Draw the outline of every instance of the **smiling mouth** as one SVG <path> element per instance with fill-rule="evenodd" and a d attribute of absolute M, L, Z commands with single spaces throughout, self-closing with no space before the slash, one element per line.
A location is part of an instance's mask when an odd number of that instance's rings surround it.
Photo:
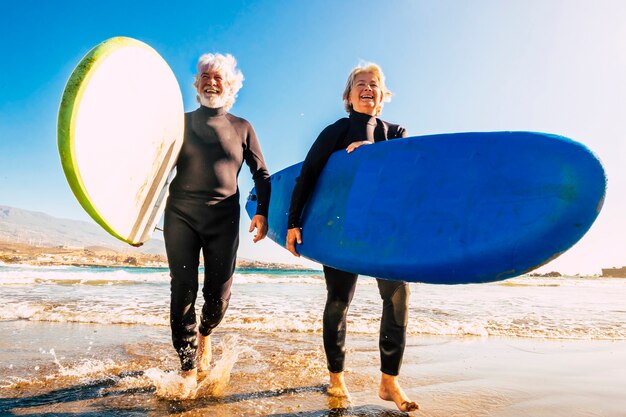
<path fill-rule="evenodd" d="M 209 88 L 205 88 L 204 91 L 204 93 L 211 94 L 221 94 L 221 91 L 217 90 L 218 89 Z"/>
<path fill-rule="evenodd" d="M 363 95 L 365 96 L 360 96 L 360 99 L 371 100 L 373 99 L 373 96 L 367 95 Z"/>

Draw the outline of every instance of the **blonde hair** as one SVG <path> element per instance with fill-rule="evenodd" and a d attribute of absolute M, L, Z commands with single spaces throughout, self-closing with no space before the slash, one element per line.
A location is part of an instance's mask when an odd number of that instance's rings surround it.
<path fill-rule="evenodd" d="M 197 88 L 199 80 L 202 74 L 211 71 L 218 71 L 222 75 L 226 89 L 225 93 L 226 97 L 224 108 L 227 110 L 231 108 L 235 101 L 238 92 L 242 87 L 244 78 L 242 73 L 237 67 L 236 59 L 230 54 L 223 55 L 219 53 L 213 54 L 209 53 L 201 56 L 198 61 L 197 66 L 197 72 L 193 85 Z M 199 101 L 199 95 L 195 98 Z"/>
<path fill-rule="evenodd" d="M 342 96 L 345 110 L 349 113 L 352 109 L 352 106 L 349 102 L 349 96 L 353 87 L 354 81 L 357 75 L 367 72 L 367 73 L 371 73 L 378 79 L 383 99 L 376 109 L 376 115 L 378 116 L 382 110 L 384 102 L 390 102 L 393 94 L 386 86 L 384 73 L 379 65 L 371 62 L 360 62 L 351 72 L 348 77 L 344 91 Z"/>

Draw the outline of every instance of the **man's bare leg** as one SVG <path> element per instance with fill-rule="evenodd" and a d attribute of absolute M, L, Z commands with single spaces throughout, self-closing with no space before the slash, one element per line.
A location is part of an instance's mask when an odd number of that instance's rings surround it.
<path fill-rule="evenodd" d="M 407 412 L 417 410 L 419 409 L 419 405 L 415 402 L 410 400 L 404 392 L 397 381 L 397 377 L 382 373 L 379 391 L 379 397 L 384 400 L 394 402 L 400 411 Z"/>
<path fill-rule="evenodd" d="M 330 381 L 329 387 L 327 391 L 328 395 L 335 397 L 345 398 L 349 398 L 350 396 L 345 383 L 344 377 L 344 373 L 342 372 L 337 373 L 329 372 L 329 383 Z"/>
<path fill-rule="evenodd" d="M 204 372 L 208 371 L 210 367 L 210 363 L 212 359 L 212 350 L 210 336 L 204 336 L 199 333 L 197 338 L 198 342 L 197 354 L 198 372 Z"/>

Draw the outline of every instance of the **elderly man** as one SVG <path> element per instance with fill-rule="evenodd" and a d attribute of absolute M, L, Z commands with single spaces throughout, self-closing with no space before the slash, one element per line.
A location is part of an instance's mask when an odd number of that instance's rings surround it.
<path fill-rule="evenodd" d="M 228 113 L 242 84 L 243 76 L 236 66 L 236 61 L 232 55 L 206 54 L 199 58 L 195 83 L 200 108 L 185 114 L 184 142 L 176 166 L 177 173 L 170 186 L 164 221 L 164 235 L 171 279 L 171 297 L 170 320 L 173 344 L 181 360 L 181 374 L 187 386 L 195 385 L 198 371 L 206 370 L 211 359 L 210 333 L 221 321 L 228 307 L 239 239 L 240 210 L 237 177 L 244 160 L 250 169 L 258 194 L 258 210 L 251 222 L 250 232 L 256 231 L 254 242 L 263 239 L 267 232 L 267 217 L 270 194 L 269 172 L 266 167 L 258 140 L 252 126 L 248 121 Z M 196 330 L 195 302 L 198 290 L 198 270 L 201 250 L 204 258 L 203 307 L 199 325 Z"/>

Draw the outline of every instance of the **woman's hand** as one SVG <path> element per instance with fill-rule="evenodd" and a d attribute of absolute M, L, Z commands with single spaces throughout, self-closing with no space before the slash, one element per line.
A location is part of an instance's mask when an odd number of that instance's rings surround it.
<path fill-rule="evenodd" d="M 300 254 L 296 250 L 296 244 L 302 244 L 301 229 L 296 227 L 294 228 L 288 229 L 286 240 L 286 247 L 295 257 L 300 257 Z"/>
<path fill-rule="evenodd" d="M 266 237 L 268 229 L 266 216 L 261 215 L 256 215 L 252 218 L 250 227 L 249 232 L 253 232 L 256 227 L 257 231 L 253 238 L 253 242 L 255 243 L 261 240 Z"/>
<path fill-rule="evenodd" d="M 354 142 L 347 146 L 346 150 L 348 154 L 352 152 L 356 149 L 363 145 L 368 145 L 373 143 L 369 141 L 357 141 L 359 142 Z"/>

